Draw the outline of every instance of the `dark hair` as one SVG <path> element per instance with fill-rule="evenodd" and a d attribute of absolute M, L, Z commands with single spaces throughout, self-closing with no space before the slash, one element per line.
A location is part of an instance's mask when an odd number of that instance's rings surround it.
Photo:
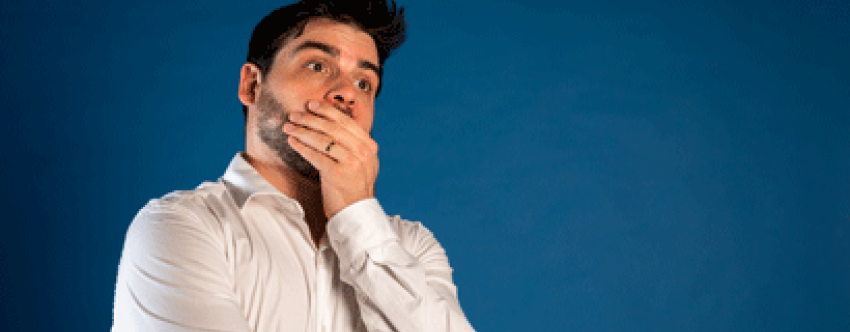
<path fill-rule="evenodd" d="M 266 16 L 254 27 L 249 44 L 247 62 L 255 64 L 263 75 L 267 74 L 271 68 L 275 57 L 281 48 L 290 40 L 296 38 L 302 34 L 307 23 L 318 18 L 326 18 L 338 22 L 354 26 L 370 35 L 376 44 L 381 69 L 386 59 L 390 56 L 391 52 L 400 46 L 405 40 L 406 25 L 403 8 L 397 8 L 394 0 L 389 3 L 385 0 L 372 1 L 368 0 L 302 0 L 294 4 L 279 8 Z M 243 106 L 243 111 L 247 121 L 247 107 Z M 381 87 L 379 84 L 376 91 L 376 95 L 380 93 Z M 377 74 L 382 77 L 382 71 Z"/>

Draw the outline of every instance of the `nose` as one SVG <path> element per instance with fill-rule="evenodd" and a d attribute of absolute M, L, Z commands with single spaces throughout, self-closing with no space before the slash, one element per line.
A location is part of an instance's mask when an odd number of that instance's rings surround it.
<path fill-rule="evenodd" d="M 354 90 L 353 84 L 347 80 L 342 80 L 333 88 L 329 92 L 326 98 L 336 106 L 337 108 L 349 110 L 354 106 L 356 93 Z"/>

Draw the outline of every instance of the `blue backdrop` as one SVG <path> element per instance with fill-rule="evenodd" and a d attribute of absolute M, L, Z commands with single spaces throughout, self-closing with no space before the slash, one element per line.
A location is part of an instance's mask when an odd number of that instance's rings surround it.
<path fill-rule="evenodd" d="M 405 1 L 410 27 L 408 42 L 388 62 L 373 133 L 382 150 L 377 196 L 388 213 L 425 223 L 448 251 L 463 308 L 477 331 L 850 331 L 850 64 L 850 5 L 845 1 L 580 1 L 439 1 Z M 220 177 L 234 153 L 244 148 L 242 114 L 235 90 L 253 25 L 281 2 L 147 1 L 134 4 L 110 1 L 62 2 L 17 0 L 0 4 L 2 55 L 3 160 L 2 323 L 11 331 L 106 331 L 110 325 L 116 272 L 125 232 L 134 215 L 150 199 Z"/>

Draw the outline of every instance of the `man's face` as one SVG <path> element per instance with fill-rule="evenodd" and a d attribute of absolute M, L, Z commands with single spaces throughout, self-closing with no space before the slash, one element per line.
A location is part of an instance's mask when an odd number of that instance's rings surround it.
<path fill-rule="evenodd" d="M 334 106 L 351 117 L 366 131 L 370 133 L 373 119 L 375 93 L 379 83 L 377 48 L 369 35 L 351 26 L 326 20 L 318 20 L 307 24 L 302 35 L 289 41 L 279 52 L 268 74 L 261 82 L 256 106 L 257 112 L 256 131 L 263 143 L 276 152 L 284 163 L 306 177 L 318 179 L 318 171 L 289 146 L 286 135 L 282 130 L 283 123 L 288 122 L 291 110 L 298 108 L 305 110 L 308 101 L 320 101 Z"/>

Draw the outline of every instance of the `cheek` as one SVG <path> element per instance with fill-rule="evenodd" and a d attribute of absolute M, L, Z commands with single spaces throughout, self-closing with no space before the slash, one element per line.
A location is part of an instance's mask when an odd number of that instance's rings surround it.
<path fill-rule="evenodd" d="M 320 96 L 326 82 L 318 75 L 303 75 L 293 74 L 286 77 L 280 85 L 286 88 L 284 90 L 289 98 L 304 98 L 308 99 Z"/>
<path fill-rule="evenodd" d="M 319 80 L 317 77 L 319 75 L 311 75 L 311 73 L 305 72 L 294 71 L 284 79 L 284 84 L 288 83 L 290 85 L 313 85 L 317 84 Z"/>

